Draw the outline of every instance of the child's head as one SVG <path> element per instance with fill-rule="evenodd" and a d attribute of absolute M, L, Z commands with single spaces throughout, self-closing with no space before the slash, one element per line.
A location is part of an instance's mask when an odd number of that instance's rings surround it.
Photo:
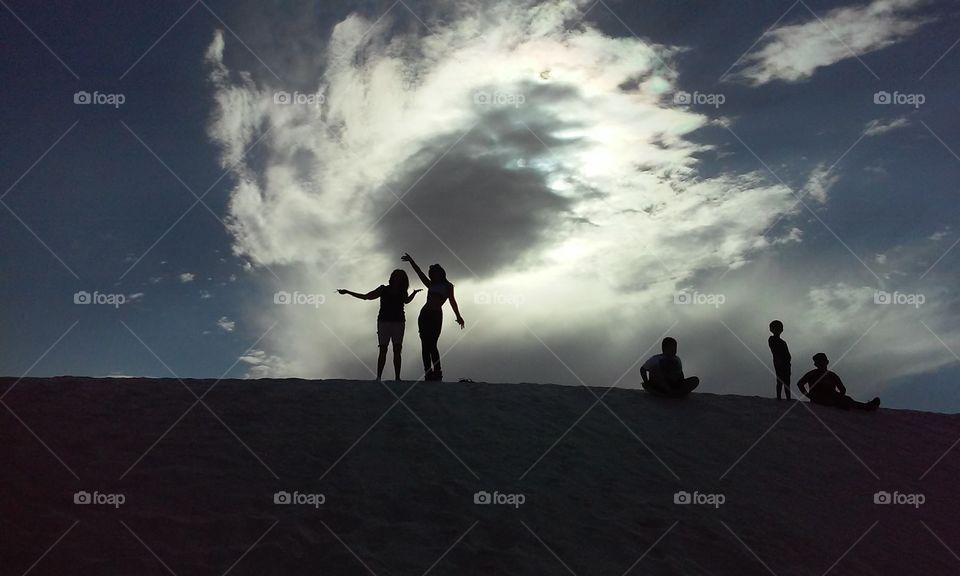
<path fill-rule="evenodd" d="M 780 320 L 772 320 L 769 325 L 769 329 L 771 333 L 778 336 L 782 333 L 784 329 L 783 324 Z"/>
<path fill-rule="evenodd" d="M 677 341 L 671 337 L 667 337 L 662 340 L 662 353 L 669 356 L 675 356 L 677 353 Z"/>
<path fill-rule="evenodd" d="M 818 368 L 822 369 L 826 369 L 829 363 L 829 361 L 825 353 L 819 352 L 813 356 L 814 365 Z"/>

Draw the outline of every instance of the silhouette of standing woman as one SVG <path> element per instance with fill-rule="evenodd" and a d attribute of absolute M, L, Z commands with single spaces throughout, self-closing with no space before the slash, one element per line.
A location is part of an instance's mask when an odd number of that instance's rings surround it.
<path fill-rule="evenodd" d="M 438 347 L 438 342 L 442 327 L 443 316 L 442 311 L 443 304 L 449 299 L 452 308 L 456 316 L 456 320 L 463 330 L 465 323 L 460 313 L 454 294 L 454 285 L 447 280 L 445 270 L 438 264 L 430 265 L 427 277 L 409 254 L 405 253 L 402 257 L 403 261 L 409 262 L 427 289 L 427 301 L 419 313 L 418 323 L 422 347 L 422 354 L 426 381 L 442 381 L 443 378 Z"/>
<path fill-rule="evenodd" d="M 381 380 L 383 370 L 385 365 L 388 343 L 392 342 L 395 373 L 395 380 L 400 381 L 402 345 L 405 327 L 404 305 L 412 301 L 419 289 L 408 294 L 409 280 L 406 272 L 400 269 L 396 269 L 391 274 L 388 285 L 382 285 L 365 294 L 358 293 L 343 289 L 336 290 L 341 294 L 350 295 L 356 298 L 366 300 L 380 299 L 380 308 L 377 325 L 379 348 L 377 375 L 377 381 Z"/>

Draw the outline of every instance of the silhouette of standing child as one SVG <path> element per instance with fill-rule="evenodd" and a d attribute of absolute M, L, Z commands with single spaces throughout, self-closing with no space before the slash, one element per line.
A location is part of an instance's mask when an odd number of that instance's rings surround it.
<path fill-rule="evenodd" d="M 442 381 L 443 377 L 438 346 L 438 342 L 442 327 L 443 316 L 442 311 L 443 304 L 449 300 L 460 328 L 464 328 L 465 322 L 460 313 L 454 294 L 454 285 L 447 280 L 445 270 L 438 264 L 430 265 L 427 277 L 409 254 L 405 253 L 402 257 L 403 261 L 409 262 L 427 289 L 427 301 L 421 309 L 418 319 L 418 324 L 422 347 L 422 356 L 426 381 Z"/>
<path fill-rule="evenodd" d="M 409 279 L 405 271 L 396 268 L 391 274 L 388 285 L 381 285 L 372 291 L 362 294 L 343 289 L 336 290 L 338 293 L 352 296 L 359 299 L 368 300 L 380 299 L 380 308 L 377 324 L 379 350 L 377 374 L 377 381 L 381 380 L 385 364 L 388 344 L 392 342 L 395 373 L 395 380 L 400 381 L 402 345 L 405 328 L 404 305 L 411 302 L 420 288 L 408 294 L 409 284 Z"/>
<path fill-rule="evenodd" d="M 768 339 L 768 343 L 772 354 L 777 383 L 776 384 L 776 392 L 778 400 L 782 399 L 780 394 L 784 393 L 787 400 L 791 400 L 791 392 L 790 388 L 791 380 L 791 356 L 787 344 L 780 336 L 784 329 L 783 323 L 779 320 L 775 320 L 769 323 L 769 329 L 772 334 Z"/>

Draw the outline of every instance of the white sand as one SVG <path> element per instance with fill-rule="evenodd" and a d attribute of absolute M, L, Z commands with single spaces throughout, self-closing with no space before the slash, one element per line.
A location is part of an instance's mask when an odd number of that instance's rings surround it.
<path fill-rule="evenodd" d="M 655 398 L 636 390 L 613 390 L 585 416 L 595 399 L 590 389 L 547 385 L 418 383 L 399 405 L 390 390 L 402 395 L 412 384 L 332 381 L 221 381 L 191 412 L 175 423 L 196 399 L 179 381 L 64 379 L 22 380 L 3 400 L 13 412 L 0 406 L 3 468 L 0 501 L 0 574 L 215 574 L 424 574 L 606 575 L 637 574 L 892 574 L 959 574 L 960 560 L 948 548 L 960 552 L 960 446 L 946 453 L 960 436 L 960 416 L 882 409 L 873 415 L 797 404 L 777 423 L 790 405 L 770 399 L 700 394 L 680 401 Z M 273 504 L 277 490 L 325 495 L 321 506 Z M 122 506 L 73 504 L 77 490 L 124 495 Z M 478 490 L 524 495 L 521 506 L 474 504 Z M 877 490 L 925 496 L 922 506 L 874 504 Z M 678 490 L 724 496 L 720 506 L 674 504 Z M 192 380 L 189 387 L 201 395 L 213 382 Z M 7 390 L 14 380 L 2 379 L 0 390 Z"/>

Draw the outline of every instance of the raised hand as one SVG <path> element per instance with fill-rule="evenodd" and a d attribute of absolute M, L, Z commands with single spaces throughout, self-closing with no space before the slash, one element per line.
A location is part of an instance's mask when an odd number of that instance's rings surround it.
<path fill-rule="evenodd" d="M 409 253 L 404 253 L 402 257 L 401 258 L 402 261 L 409 262 L 413 262 L 413 260 Z"/>
<path fill-rule="evenodd" d="M 348 294 L 349 292 L 348 290 L 344 289 L 338 289 L 337 292 L 342 295 Z"/>

